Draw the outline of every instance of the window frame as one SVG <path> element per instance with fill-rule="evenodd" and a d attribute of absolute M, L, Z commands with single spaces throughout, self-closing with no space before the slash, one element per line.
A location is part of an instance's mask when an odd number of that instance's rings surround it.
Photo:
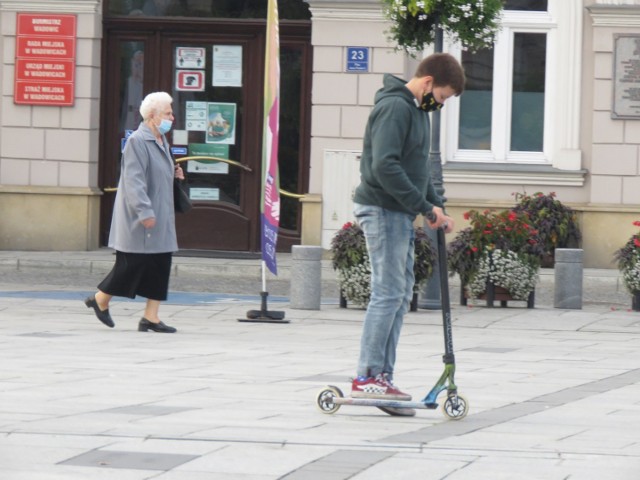
<path fill-rule="evenodd" d="M 458 148 L 458 133 L 460 113 L 460 100 L 452 97 L 447 103 L 447 108 L 443 109 L 443 161 L 461 164 L 492 164 L 544 166 L 567 170 L 581 170 L 581 153 L 579 149 L 581 55 L 582 23 L 582 11 L 577 2 L 562 0 L 549 0 L 547 12 L 503 11 L 500 30 L 494 49 L 494 67 L 492 109 L 492 138 L 490 150 L 467 150 Z M 542 152 L 526 152 L 510 151 L 512 82 L 514 33 L 545 33 L 547 37 L 543 146 Z M 460 59 L 461 55 L 460 46 L 445 38 L 445 49 Z M 557 85 L 562 85 L 561 94 Z"/>

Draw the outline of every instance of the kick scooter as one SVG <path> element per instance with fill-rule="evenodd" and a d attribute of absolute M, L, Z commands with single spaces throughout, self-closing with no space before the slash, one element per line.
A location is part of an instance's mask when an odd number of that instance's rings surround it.
<path fill-rule="evenodd" d="M 444 370 L 437 382 L 423 399 L 419 402 L 394 400 L 355 398 L 345 397 L 339 388 L 332 385 L 324 387 L 317 395 L 317 406 L 323 413 L 330 414 L 337 412 L 342 405 L 367 406 L 379 407 L 387 413 L 391 413 L 386 408 L 436 409 L 439 405 L 436 401 L 439 394 L 446 390 L 446 398 L 442 406 L 442 410 L 445 416 L 453 420 L 460 420 L 468 414 L 469 404 L 465 397 L 459 395 L 454 381 L 455 369 L 455 359 L 453 349 L 450 303 L 448 282 L 447 254 L 444 228 L 438 228 L 437 233 L 437 242 L 440 280 L 445 352 L 443 356 Z"/>

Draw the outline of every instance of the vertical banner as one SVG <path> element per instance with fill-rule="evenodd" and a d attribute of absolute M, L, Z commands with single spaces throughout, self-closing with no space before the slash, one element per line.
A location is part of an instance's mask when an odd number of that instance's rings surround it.
<path fill-rule="evenodd" d="M 262 259 L 271 272 L 277 275 L 276 254 L 276 246 L 279 226 L 280 210 L 278 163 L 279 102 L 280 84 L 279 41 L 279 33 L 277 0 L 269 0 L 268 5 L 265 60 L 264 109 L 263 139 L 262 150 L 262 174 L 263 174 L 261 215 L 262 237 Z"/>

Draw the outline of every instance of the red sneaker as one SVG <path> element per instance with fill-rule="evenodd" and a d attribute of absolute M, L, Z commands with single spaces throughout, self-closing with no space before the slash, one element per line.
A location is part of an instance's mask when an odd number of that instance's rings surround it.
<path fill-rule="evenodd" d="M 383 399 L 409 401 L 413 397 L 401 391 L 391 383 L 381 374 L 380 374 L 375 377 L 358 377 L 353 380 L 352 385 L 352 391 L 351 396 L 354 398 L 362 398 Z"/>

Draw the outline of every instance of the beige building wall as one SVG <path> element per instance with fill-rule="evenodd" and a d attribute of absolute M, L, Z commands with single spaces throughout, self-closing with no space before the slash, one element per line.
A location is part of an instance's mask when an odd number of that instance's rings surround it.
<path fill-rule="evenodd" d="M 97 188 L 98 163 L 100 73 L 100 46 L 102 33 L 101 0 L 0 0 L 1 54 L 2 73 L 1 77 L 0 146 L 0 249 L 29 250 L 84 250 L 98 247 L 99 202 L 100 192 Z M 17 12 L 36 13 L 76 14 L 77 18 L 75 89 L 74 105 L 70 107 L 14 105 L 14 85 L 16 34 L 16 16 Z"/>
<path fill-rule="evenodd" d="M 443 150 L 445 186 L 449 212 L 456 218 L 458 229 L 466 227 L 462 214 L 472 208 L 507 208 L 514 204 L 513 192 L 555 192 L 560 200 L 578 211 L 580 217 L 586 268 L 615 268 L 611 255 L 636 231 L 631 222 L 640 219 L 640 120 L 612 120 L 611 114 L 613 71 L 613 34 L 632 33 L 640 35 L 640 0 L 560 0 L 554 12 L 559 23 L 552 36 L 558 48 L 552 52 L 552 67 L 559 80 L 545 92 L 553 97 L 551 164 L 547 166 L 484 164 L 475 165 L 447 163 L 446 136 L 452 125 L 451 108 L 443 110 Z M 393 49 L 385 33 L 388 28 L 377 0 L 356 0 L 342 2 L 327 0 L 308 0 L 312 12 L 314 56 L 311 179 L 310 192 L 320 196 L 322 202 L 321 217 L 306 221 L 305 228 L 313 231 L 324 248 L 329 248 L 332 236 L 345 222 L 351 220 L 351 194 L 358 181 L 358 161 L 365 124 L 375 91 L 380 87 L 382 74 L 387 72 L 409 79 L 415 64 Z M 367 73 L 355 74 L 344 71 L 346 46 L 371 46 L 371 70 Z"/>
<path fill-rule="evenodd" d="M 100 88 L 101 0 L 0 0 L 0 62 L 3 68 L 0 77 L 0 249 L 51 250 L 81 250 L 98 248 L 100 191 L 97 187 Z M 468 169 L 446 163 L 447 108 L 443 115 L 443 151 L 448 208 L 463 229 L 462 213 L 470 208 L 504 208 L 512 204 L 512 192 L 556 191 L 560 199 L 580 212 L 586 267 L 614 268 L 611 256 L 636 229 L 631 222 L 640 219 L 640 119 L 611 119 L 613 87 L 614 34 L 640 34 L 640 0 L 558 0 L 563 24 L 558 26 L 559 43 L 570 53 L 556 57 L 556 67 L 563 82 L 553 86 L 558 103 L 554 120 L 560 134 L 552 149 L 557 153 L 550 168 L 517 167 L 507 171 L 498 166 Z M 314 47 L 310 195 L 304 201 L 303 241 L 328 247 L 333 233 L 351 218 L 351 193 L 358 181 L 358 160 L 367 117 L 384 72 L 407 78 L 412 75 L 416 63 L 393 49 L 385 32 L 389 26 L 382 14 L 379 0 L 307 0 L 312 14 L 312 42 Z M 13 101 L 16 21 L 16 12 L 69 13 L 77 15 L 77 34 L 75 102 L 73 107 L 17 106 Z M 346 48 L 350 46 L 370 47 L 370 70 L 363 73 L 346 73 Z"/>
<path fill-rule="evenodd" d="M 585 252 L 595 252 L 598 257 L 595 263 L 604 267 L 610 259 L 612 252 L 623 245 L 630 236 L 638 230 L 631 223 L 640 218 L 640 119 L 612 119 L 614 91 L 614 37 L 619 34 L 640 35 L 640 0 L 603 0 L 585 2 L 586 31 L 583 55 L 588 61 L 585 70 L 585 87 L 583 108 L 584 130 L 583 144 L 586 154 L 585 163 L 590 172 L 589 181 L 586 186 L 589 196 L 589 203 L 585 208 L 583 232 Z"/>
<path fill-rule="evenodd" d="M 309 193 L 321 195 L 322 203 L 321 216 L 306 222 L 302 229 L 306 232 L 302 238 L 319 238 L 323 247 L 328 248 L 332 235 L 346 222 L 352 219 L 351 197 L 353 186 L 358 180 L 358 160 L 362 145 L 363 134 L 376 91 L 381 88 L 384 72 L 404 77 L 409 63 L 403 54 L 396 51 L 387 41 L 385 31 L 389 27 L 383 17 L 379 2 L 368 0 L 337 1 L 333 0 L 308 0 L 312 16 L 312 44 L 314 49 L 310 175 Z M 369 72 L 346 72 L 347 50 L 348 46 L 357 47 L 369 47 Z"/>

